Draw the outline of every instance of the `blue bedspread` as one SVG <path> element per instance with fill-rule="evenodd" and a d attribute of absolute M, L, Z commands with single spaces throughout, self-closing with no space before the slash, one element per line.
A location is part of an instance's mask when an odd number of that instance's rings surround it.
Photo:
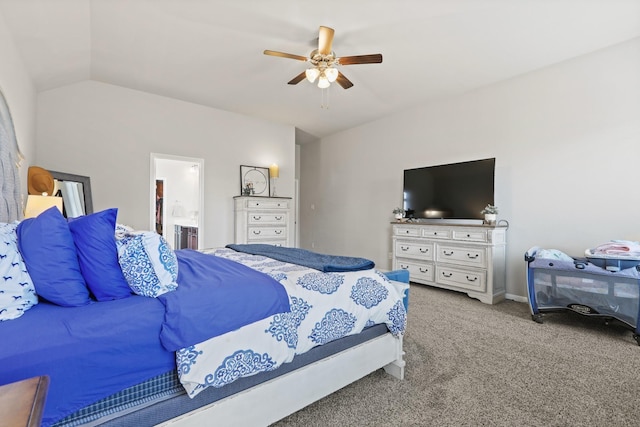
<path fill-rule="evenodd" d="M 270 276 L 229 260 L 186 249 L 176 251 L 179 265 L 178 287 L 176 291 L 165 293 L 157 298 L 165 305 L 166 312 L 160 339 L 167 350 L 175 351 L 239 328 L 243 326 L 276 314 L 290 311 L 289 299 L 284 287 Z"/>
<path fill-rule="evenodd" d="M 289 300 L 282 286 L 266 275 L 234 262 L 192 251 L 176 251 L 179 264 L 178 290 L 164 294 L 162 300 L 135 295 L 119 300 L 98 302 L 80 307 L 62 307 L 41 301 L 18 319 L 0 322 L 0 385 L 46 374 L 51 378 L 45 406 L 42 425 L 46 427 L 86 406 L 121 390 L 176 368 L 175 353 L 164 347 L 175 349 L 185 346 L 183 341 L 195 343 L 270 315 L 289 310 Z"/>
<path fill-rule="evenodd" d="M 42 425 L 47 426 L 85 406 L 125 388 L 136 384 L 175 368 L 175 354 L 164 349 L 158 338 L 164 314 L 164 306 L 156 299 L 133 295 L 124 299 L 95 303 L 80 307 L 63 307 L 41 302 L 17 319 L 0 323 L 0 385 L 40 375 L 48 375 L 50 379 Z"/>
<path fill-rule="evenodd" d="M 324 272 L 342 272 L 366 270 L 374 268 L 375 266 L 374 262 L 363 258 L 329 255 L 317 253 L 297 248 L 280 247 L 272 245 L 262 244 L 230 244 L 225 247 L 240 252 L 264 256 L 281 261 L 304 266 Z"/>

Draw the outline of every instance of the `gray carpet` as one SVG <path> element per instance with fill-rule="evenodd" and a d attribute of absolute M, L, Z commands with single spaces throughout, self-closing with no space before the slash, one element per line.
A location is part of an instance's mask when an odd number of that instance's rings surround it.
<path fill-rule="evenodd" d="M 571 313 L 551 313 L 544 316 L 544 325 L 532 322 L 527 304 L 509 301 L 490 306 L 459 293 L 413 284 L 410 290 L 408 328 L 405 338 L 406 380 L 399 381 L 379 370 L 275 424 L 277 427 L 294 426 L 640 426 L 640 349 L 629 330 L 613 325 L 605 325 L 601 319 L 588 318 Z"/>

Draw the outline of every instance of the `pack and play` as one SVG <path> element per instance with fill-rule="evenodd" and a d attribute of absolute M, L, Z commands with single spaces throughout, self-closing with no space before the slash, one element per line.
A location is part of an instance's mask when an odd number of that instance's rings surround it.
<path fill-rule="evenodd" d="M 559 251 L 533 247 L 526 252 L 528 298 L 533 320 L 541 324 L 543 313 L 548 312 L 570 311 L 583 315 L 603 318 L 607 323 L 612 320 L 618 321 L 633 332 L 634 339 L 640 345 L 639 319 L 640 315 L 640 258 L 631 258 L 627 257 L 622 260 L 616 260 L 612 257 L 606 257 L 606 263 L 601 256 L 593 258 L 572 258 Z"/>

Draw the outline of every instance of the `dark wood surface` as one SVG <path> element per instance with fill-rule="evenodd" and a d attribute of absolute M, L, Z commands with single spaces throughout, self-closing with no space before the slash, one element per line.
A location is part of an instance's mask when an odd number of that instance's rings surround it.
<path fill-rule="evenodd" d="M 0 386 L 0 427 L 36 427 L 40 426 L 49 383 L 49 376 L 39 376 Z"/>

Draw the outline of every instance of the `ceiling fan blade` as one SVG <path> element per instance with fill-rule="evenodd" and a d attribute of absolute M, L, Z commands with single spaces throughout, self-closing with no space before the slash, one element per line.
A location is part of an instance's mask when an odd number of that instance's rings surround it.
<path fill-rule="evenodd" d="M 267 55 L 280 57 L 293 59 L 303 61 L 307 62 L 308 58 L 303 56 L 285 53 L 283 52 L 274 51 L 270 50 L 264 50 L 264 54 Z"/>
<path fill-rule="evenodd" d="M 361 55 L 342 57 L 338 58 L 339 65 L 367 64 L 372 63 L 382 63 L 383 57 L 382 59 L 382 54 L 371 54 L 367 55 Z"/>
<path fill-rule="evenodd" d="M 332 47 L 332 42 L 334 35 L 334 30 L 331 28 L 323 26 L 320 26 L 319 30 L 318 47 L 318 51 L 320 54 L 327 55 L 331 53 Z"/>
<path fill-rule="evenodd" d="M 346 77 L 340 72 L 338 72 L 338 77 L 337 75 L 336 81 L 342 88 L 347 89 L 353 86 L 353 83 Z"/>
<path fill-rule="evenodd" d="M 288 84 L 292 85 L 296 85 L 297 84 L 306 78 L 306 72 L 304 71 L 298 75 L 288 82 Z"/>

